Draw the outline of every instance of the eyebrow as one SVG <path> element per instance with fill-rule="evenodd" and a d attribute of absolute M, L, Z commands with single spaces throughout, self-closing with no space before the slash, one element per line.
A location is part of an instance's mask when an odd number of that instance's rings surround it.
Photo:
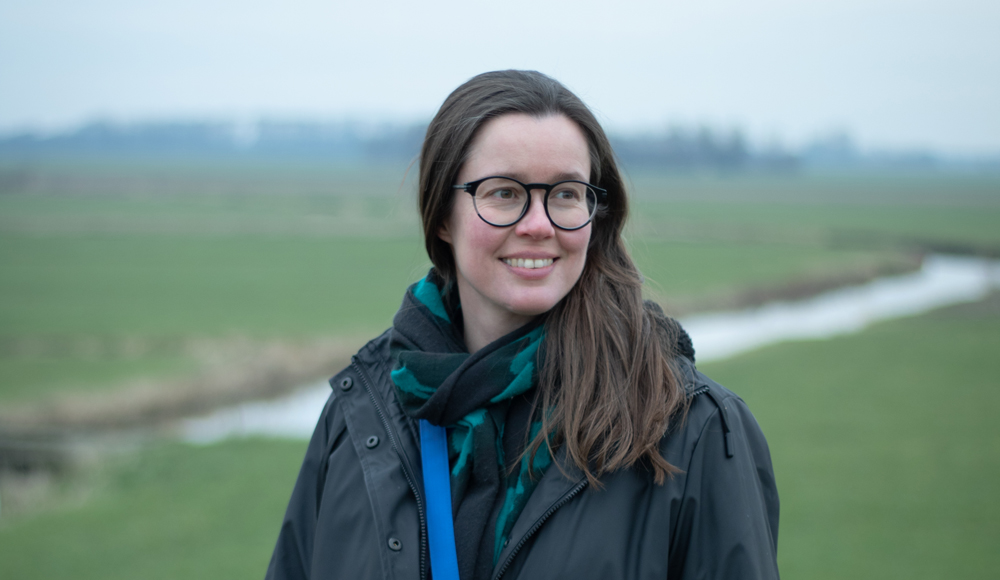
<path fill-rule="evenodd" d="M 557 183 L 563 181 L 587 181 L 588 178 L 584 177 L 580 174 L 575 172 L 563 172 L 554 175 L 551 183 Z M 529 181 L 526 177 L 525 174 L 517 171 L 513 171 L 511 172 L 502 172 L 496 175 L 499 175 L 513 178 L 524 183 L 529 183 Z"/>

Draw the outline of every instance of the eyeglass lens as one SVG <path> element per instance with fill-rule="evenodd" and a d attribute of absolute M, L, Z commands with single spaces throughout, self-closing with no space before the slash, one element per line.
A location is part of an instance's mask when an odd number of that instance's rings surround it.
<path fill-rule="evenodd" d="M 476 209 L 481 218 L 494 225 L 501 226 L 511 225 L 517 221 L 526 210 L 529 202 L 529 196 L 523 185 L 515 181 L 501 178 L 492 178 L 480 183 L 475 192 L 474 201 Z M 582 182 L 566 181 L 554 185 L 546 200 L 549 219 L 558 227 L 568 229 L 578 228 L 586 224 L 592 217 L 596 208 L 597 196 L 595 191 Z"/>

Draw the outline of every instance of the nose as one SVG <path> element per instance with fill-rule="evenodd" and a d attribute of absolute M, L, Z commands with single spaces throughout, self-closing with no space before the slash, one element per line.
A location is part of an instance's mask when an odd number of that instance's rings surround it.
<path fill-rule="evenodd" d="M 548 217 L 545 211 L 544 204 L 544 198 L 545 194 L 544 190 L 537 190 L 532 192 L 531 201 L 527 212 L 515 226 L 515 230 L 518 235 L 529 236 L 535 238 L 546 238 L 555 235 L 555 229 Z"/>

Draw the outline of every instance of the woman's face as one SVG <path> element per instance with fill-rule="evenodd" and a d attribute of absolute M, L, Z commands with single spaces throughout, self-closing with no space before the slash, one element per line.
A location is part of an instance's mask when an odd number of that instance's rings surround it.
<path fill-rule="evenodd" d="M 544 191 L 531 191 L 531 205 L 522 219 L 512 226 L 498 227 L 487 224 L 477 215 L 471 194 L 457 189 L 452 212 L 439 233 L 440 238 L 451 245 L 457 272 L 457 280 L 468 340 L 470 331 L 488 334 L 491 340 L 510 332 L 530 319 L 553 308 L 570 290 L 579 278 L 584 267 L 592 224 L 575 231 L 560 230 L 552 225 L 545 213 L 543 203 Z M 484 123 L 472 144 L 469 157 L 460 171 L 457 184 L 465 183 L 490 176 L 508 176 L 525 183 L 553 183 L 564 180 L 590 181 L 589 145 L 579 126 L 564 115 L 535 117 L 524 114 L 508 114 Z M 534 260 L 534 268 L 518 265 L 520 260 Z"/>

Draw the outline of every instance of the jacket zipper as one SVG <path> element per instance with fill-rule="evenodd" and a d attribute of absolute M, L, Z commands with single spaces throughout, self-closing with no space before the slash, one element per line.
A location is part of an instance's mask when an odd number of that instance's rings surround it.
<path fill-rule="evenodd" d="M 426 520 L 423 503 L 417 487 L 403 457 L 400 445 L 396 439 L 394 431 L 384 413 L 365 372 L 357 361 L 357 356 L 352 356 L 352 366 L 356 369 L 375 408 L 378 416 L 385 430 L 388 434 L 392 445 L 400 457 L 402 472 L 416 500 L 420 527 L 420 580 L 425 580 L 427 576 L 427 570 L 425 557 L 427 541 L 426 536 Z"/>
<path fill-rule="evenodd" d="M 587 486 L 588 482 L 585 479 L 580 482 L 556 503 L 552 505 L 524 535 L 521 540 L 517 543 L 498 572 L 493 578 L 493 580 L 499 580 L 509 567 L 520 550 L 527 541 L 544 523 L 554 512 L 567 503 L 577 495 Z M 689 399 L 707 392 L 710 388 L 706 385 L 704 385 L 689 393 L 686 397 Z"/>
<path fill-rule="evenodd" d="M 519 551 L 527 541 L 544 523 L 554 512 L 567 503 L 584 489 L 588 483 L 586 478 L 578 483 L 556 503 L 552 505 L 524 535 L 521 539 L 515 546 L 496 575 L 494 576 L 493 580 L 498 580 L 506 571 Z"/>

